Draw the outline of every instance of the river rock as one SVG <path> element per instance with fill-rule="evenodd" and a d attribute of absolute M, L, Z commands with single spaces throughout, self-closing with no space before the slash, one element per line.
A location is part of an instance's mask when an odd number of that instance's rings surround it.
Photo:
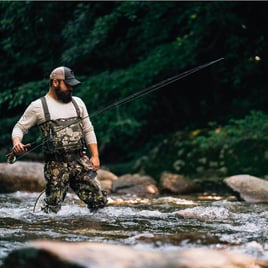
<path fill-rule="evenodd" d="M 0 193 L 7 193 L 19 191 L 38 192 L 42 191 L 45 186 L 45 181 L 43 171 L 43 164 L 36 162 L 28 162 L 18 161 L 13 164 L 4 163 L 0 163 Z"/>
<path fill-rule="evenodd" d="M 268 267 L 268 262 L 261 261 L 247 255 L 225 250 L 219 250 L 195 248 L 166 251 L 134 248 L 129 246 L 107 244 L 103 243 L 87 242 L 61 242 L 45 240 L 37 240 L 30 243 L 24 247 L 13 251 L 4 259 L 2 268 L 37 268 L 57 267 L 66 268 L 74 267 L 77 268 L 127 268 L 147 268 L 151 267 L 158 268 L 207 268 L 211 267 L 216 268 L 261 268 Z"/>
<path fill-rule="evenodd" d="M 225 178 L 224 181 L 234 192 L 239 193 L 241 199 L 247 202 L 257 203 L 260 202 L 268 202 L 268 181 L 260 178 L 245 174 L 243 175 L 244 174 L 240 175 L 237 175 Z"/>
<path fill-rule="evenodd" d="M 112 191 L 112 192 L 120 194 L 131 194 L 140 196 L 153 195 L 158 194 L 159 192 L 157 185 L 156 187 L 156 182 L 152 177 L 144 175 L 134 174 L 128 174 L 118 177 L 118 179 L 113 182 Z"/>
<path fill-rule="evenodd" d="M 43 172 L 44 168 L 44 164 L 39 162 L 18 161 L 13 164 L 4 163 L 0 163 L 0 193 L 9 193 L 18 191 L 39 192 L 45 189 L 45 180 Z M 112 186 L 113 181 L 117 179 L 117 176 L 111 172 L 106 170 L 99 169 L 97 172 L 98 173 L 98 177 L 103 188 L 109 193 L 111 192 Z"/>
<path fill-rule="evenodd" d="M 111 193 L 113 182 L 118 179 L 118 176 L 111 172 L 107 170 L 101 169 L 97 170 L 98 178 L 100 181 L 103 188 L 109 193 Z"/>
<path fill-rule="evenodd" d="M 163 173 L 160 179 L 160 184 L 161 192 L 165 193 L 182 194 L 187 194 L 196 192 L 200 189 L 193 182 L 181 175 L 167 172 Z"/>

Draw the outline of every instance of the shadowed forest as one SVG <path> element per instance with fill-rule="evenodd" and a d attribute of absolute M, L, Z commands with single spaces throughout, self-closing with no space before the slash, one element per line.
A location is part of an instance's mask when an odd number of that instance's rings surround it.
<path fill-rule="evenodd" d="M 70 67 L 82 84 L 75 88 L 74 95 L 81 97 L 86 104 L 90 115 L 139 91 L 192 68 L 223 57 L 224 60 L 168 85 L 141 98 L 105 111 L 91 118 L 97 135 L 102 166 L 118 174 L 140 172 L 152 175 L 159 179 L 161 172 L 168 171 L 179 173 L 191 177 L 221 177 L 242 173 L 265 177 L 268 173 L 268 137 L 268 117 L 267 113 L 268 93 L 267 86 L 268 60 L 267 47 L 268 29 L 267 2 L 213 1 L 209 2 L 173 1 L 82 1 L 16 1 L 1 1 L 0 6 L 0 22 L 1 46 L 0 79 L 1 83 L 0 102 L 0 125 L 1 161 L 6 162 L 6 155 L 11 149 L 11 130 L 30 102 L 46 94 L 49 87 L 49 74 L 55 67 L 63 65 Z M 32 143 L 32 150 L 20 159 L 42 161 L 40 130 L 36 127 L 29 130 L 24 141 Z"/>

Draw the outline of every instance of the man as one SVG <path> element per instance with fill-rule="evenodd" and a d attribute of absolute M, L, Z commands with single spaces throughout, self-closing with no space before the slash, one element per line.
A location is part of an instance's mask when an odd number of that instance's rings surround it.
<path fill-rule="evenodd" d="M 88 208 L 93 212 L 105 206 L 107 202 L 107 194 L 102 189 L 97 177 L 97 170 L 100 165 L 96 136 L 85 105 L 83 101 L 77 97 L 72 97 L 73 88 L 80 84 L 71 69 L 67 67 L 61 66 L 53 70 L 50 75 L 50 87 L 48 93 L 43 97 L 32 102 L 27 108 L 22 116 L 14 127 L 12 132 L 13 152 L 16 155 L 23 153 L 27 150 L 27 146 L 22 143 L 24 134 L 33 126 L 37 124 L 40 128 L 42 133 L 45 164 L 44 169 L 44 174 L 46 181 L 46 194 L 45 203 L 42 209 L 47 213 L 52 212 L 56 213 L 61 209 L 61 205 L 65 198 L 69 185 L 80 199 L 86 203 Z M 90 159 L 86 154 L 86 145 L 91 153 Z"/>

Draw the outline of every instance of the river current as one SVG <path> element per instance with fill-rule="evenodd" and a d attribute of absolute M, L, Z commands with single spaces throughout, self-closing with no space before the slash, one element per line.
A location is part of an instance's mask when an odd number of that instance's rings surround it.
<path fill-rule="evenodd" d="M 58 214 L 45 214 L 36 207 L 36 212 L 33 211 L 34 205 L 39 193 L 16 192 L 9 194 L 0 194 L 0 214 L 1 220 L 0 229 L 0 266 L 4 257 L 13 250 L 26 245 L 28 241 L 39 239 L 51 239 L 59 241 L 88 241 L 127 245 L 139 248 L 168 250 L 198 247 L 207 248 L 224 248 L 259 258 L 268 261 L 268 217 L 267 204 L 251 204 L 237 201 L 234 197 L 213 195 L 209 196 L 165 196 L 149 198 L 140 198 L 133 196 L 110 196 L 108 206 L 94 214 L 90 213 L 88 209 L 82 204 L 74 194 L 68 193 L 62 208 Z"/>

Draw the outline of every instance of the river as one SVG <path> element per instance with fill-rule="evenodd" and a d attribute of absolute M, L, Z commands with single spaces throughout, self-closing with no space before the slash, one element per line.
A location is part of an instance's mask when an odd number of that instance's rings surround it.
<path fill-rule="evenodd" d="M 68 194 L 61 210 L 58 214 L 45 214 L 37 208 L 33 213 L 34 205 L 39 193 L 16 192 L 9 194 L 0 194 L 0 200 L 1 206 L 0 211 L 1 221 L 0 244 L 0 265 L 5 256 L 14 249 L 24 246 L 27 241 L 39 239 L 51 239 L 61 241 L 89 241 L 128 245 L 139 248 L 155 248 L 166 250 L 198 247 L 207 248 L 224 248 L 256 257 L 268 261 L 268 217 L 267 204 L 252 204 L 236 201 L 235 197 L 227 196 L 208 195 L 184 196 L 165 196 L 150 198 L 140 198 L 133 196 L 110 196 L 108 206 L 94 214 L 90 213 L 86 207 L 72 193 Z"/>

